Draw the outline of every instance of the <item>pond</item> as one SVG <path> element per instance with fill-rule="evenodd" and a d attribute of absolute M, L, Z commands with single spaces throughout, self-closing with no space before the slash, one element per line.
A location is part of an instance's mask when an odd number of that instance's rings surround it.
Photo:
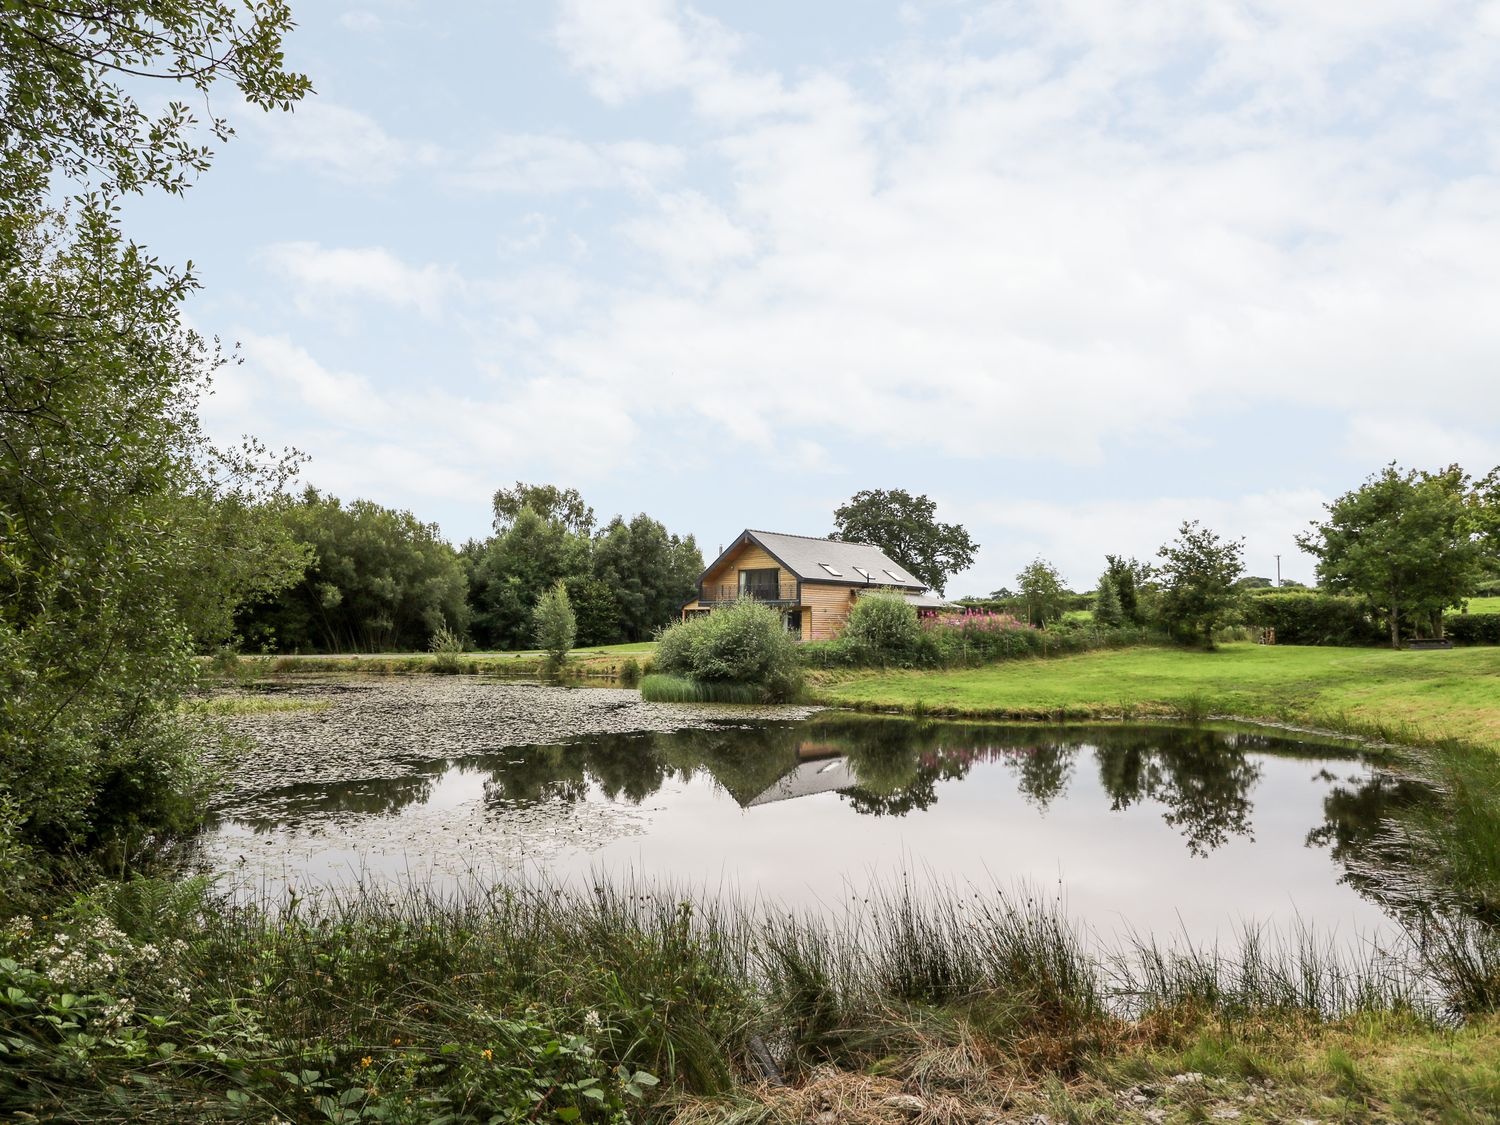
<path fill-rule="evenodd" d="M 1243 925 L 1312 926 L 1319 934 L 1380 941 L 1398 930 L 1379 864 L 1380 828 L 1399 805 L 1422 798 L 1413 785 L 1382 773 L 1347 745 L 1262 730 L 1156 725 L 1065 727 L 926 722 L 839 713 L 644 704 L 635 692 L 421 677 L 408 680 L 293 685 L 283 689 L 323 708 L 247 717 L 235 723 L 254 745 L 232 768 L 233 786 L 215 810 L 203 858 L 242 893 L 277 896 L 286 890 L 414 880 L 445 893 L 517 872 L 563 879 L 609 876 L 664 880 L 685 891 L 733 894 L 777 907 L 835 911 L 891 880 L 1024 888 L 1060 899 L 1068 913 L 1102 936 L 1130 931 L 1199 943 L 1233 939 Z"/>

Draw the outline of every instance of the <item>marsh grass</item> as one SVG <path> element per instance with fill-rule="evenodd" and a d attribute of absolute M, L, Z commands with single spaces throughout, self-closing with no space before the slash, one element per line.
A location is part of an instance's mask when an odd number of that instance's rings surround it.
<path fill-rule="evenodd" d="M 1137 940 L 1102 952 L 1068 920 L 1060 903 L 1031 894 L 896 883 L 872 888 L 840 918 L 794 914 L 654 883 L 603 880 L 475 884 L 460 896 L 376 884 L 319 896 L 239 906 L 207 897 L 201 888 L 142 880 L 94 893 L 23 930 L 12 924 L 0 950 L 0 1035 L 9 1045 L 0 1076 L 0 1112 L 89 1121 L 283 1119 L 289 1122 L 377 1120 L 570 1120 L 552 1111 L 578 1103 L 581 1121 L 605 1120 L 577 1083 L 647 1119 L 671 1120 L 691 1097 L 753 1110 L 762 1074 L 750 1045 L 756 1041 L 794 1088 L 838 1074 L 869 1076 L 850 1098 L 904 1083 L 968 1108 L 1019 1083 L 1054 1084 L 1040 1095 L 1062 1102 L 1075 1096 L 1057 1082 L 1083 1081 L 1128 1050 L 1179 1048 L 1192 1027 L 1322 1028 L 1352 1017 L 1397 1017 L 1433 1036 L 1454 1012 L 1492 1009 L 1497 948 L 1492 930 L 1425 936 L 1405 977 L 1383 958 L 1354 958 L 1305 934 L 1278 941 L 1258 933 L 1230 951 L 1180 952 Z M 59 932 L 89 950 L 86 962 L 54 955 Z M 119 938 L 88 937 L 101 914 L 119 929 Z M 498 1059 L 525 1059 L 529 1080 Z M 102 976 L 85 965 L 118 965 Z"/>
<path fill-rule="evenodd" d="M 717 682 L 701 682 L 680 676 L 656 673 L 639 678 L 639 688 L 642 698 L 649 702 L 678 703 L 695 703 L 757 704 L 766 702 L 766 690 L 754 685 Z"/>

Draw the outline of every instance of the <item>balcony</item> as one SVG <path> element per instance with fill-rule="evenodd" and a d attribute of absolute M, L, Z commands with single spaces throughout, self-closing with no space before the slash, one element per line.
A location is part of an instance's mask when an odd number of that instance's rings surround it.
<path fill-rule="evenodd" d="M 798 583 L 794 580 L 782 580 L 778 583 L 749 583 L 742 587 L 737 585 L 702 586 L 698 601 L 705 606 L 731 603 L 743 596 L 758 602 L 774 605 L 797 605 L 800 601 Z"/>

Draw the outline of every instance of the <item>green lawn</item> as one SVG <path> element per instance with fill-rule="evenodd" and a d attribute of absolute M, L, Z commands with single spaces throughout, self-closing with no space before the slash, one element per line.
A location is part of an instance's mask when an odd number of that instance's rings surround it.
<path fill-rule="evenodd" d="M 1230 644 L 1214 652 L 1142 647 L 939 672 L 870 672 L 831 676 L 819 683 L 814 694 L 829 703 L 910 709 L 919 702 L 932 712 L 1029 718 L 1063 715 L 1075 717 L 1179 712 L 1189 700 L 1213 713 L 1265 718 L 1338 716 L 1369 724 L 1412 725 L 1433 736 L 1452 736 L 1500 747 L 1500 648 L 1480 647 L 1424 652 L 1340 648 Z"/>
<path fill-rule="evenodd" d="M 1470 613 L 1483 614 L 1500 614 L 1500 596 L 1489 596 L 1485 597 L 1476 597 L 1468 599 L 1467 608 Z"/>

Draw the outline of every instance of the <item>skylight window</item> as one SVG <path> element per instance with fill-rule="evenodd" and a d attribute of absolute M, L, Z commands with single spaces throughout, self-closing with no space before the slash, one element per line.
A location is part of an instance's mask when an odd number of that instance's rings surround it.
<path fill-rule="evenodd" d="M 832 576 L 837 577 L 842 577 L 842 572 L 831 565 L 827 563 L 820 563 L 819 565 Z"/>
<path fill-rule="evenodd" d="M 899 583 L 904 583 L 908 581 L 897 572 L 888 569 L 883 572 Z"/>

